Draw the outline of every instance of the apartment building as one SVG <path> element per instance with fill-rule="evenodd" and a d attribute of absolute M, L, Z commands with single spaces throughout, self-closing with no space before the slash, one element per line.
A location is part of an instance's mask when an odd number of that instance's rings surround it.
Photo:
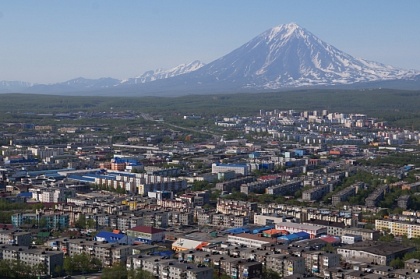
<path fill-rule="evenodd" d="M 339 205 L 342 202 L 347 201 L 349 197 L 354 196 L 356 193 L 356 187 L 354 187 L 353 185 L 345 188 L 332 196 L 332 205 L 335 206 Z"/>
<path fill-rule="evenodd" d="M 248 225 L 250 220 L 249 216 L 236 215 L 216 214 L 210 214 L 211 218 L 207 220 L 207 225 L 209 224 L 215 226 L 229 228 L 238 227 L 242 227 Z"/>
<path fill-rule="evenodd" d="M 267 187 L 275 185 L 279 183 L 278 179 L 272 179 L 268 180 L 261 180 L 243 184 L 240 187 L 240 191 L 245 194 L 256 193 L 264 193 Z"/>
<path fill-rule="evenodd" d="M 59 249 L 70 256 L 85 253 L 99 259 L 102 262 L 103 266 L 110 266 L 114 264 L 126 261 L 128 256 L 132 255 L 133 245 L 125 245 L 109 243 L 105 243 L 97 241 L 92 241 L 80 239 L 64 239 L 59 241 L 58 242 L 60 247 Z"/>
<path fill-rule="evenodd" d="M 420 224 L 403 222 L 398 221 L 386 220 L 381 220 L 377 219 L 379 220 L 375 220 L 375 229 L 382 231 L 386 231 L 396 236 L 406 236 L 409 238 L 416 238 L 420 237 Z"/>
<path fill-rule="evenodd" d="M 22 226 L 24 224 L 38 224 L 40 217 L 40 215 L 35 213 L 16 213 L 11 216 L 11 223 L 12 223 L 14 227 L 18 228 Z"/>
<path fill-rule="evenodd" d="M 0 251 L 1 259 L 6 260 L 16 260 L 33 267 L 41 265 L 43 268 L 43 275 L 56 275 L 55 272 L 57 268 L 63 266 L 64 259 L 63 252 L 59 251 L 50 251 L 43 249 L 34 248 L 33 246 L 24 246 L 6 245 L 2 245 Z"/>
<path fill-rule="evenodd" d="M 225 181 L 216 183 L 216 189 L 222 191 L 233 192 L 231 191 L 235 190 L 239 191 L 242 184 L 250 183 L 255 181 L 256 179 L 255 177 L 251 176 L 246 176 L 248 177 L 239 178 Z"/>
<path fill-rule="evenodd" d="M 315 201 L 319 200 L 329 193 L 333 190 L 333 185 L 331 184 L 325 184 L 327 185 L 322 185 L 314 187 L 310 189 L 303 191 L 302 195 L 302 199 L 306 201 Z"/>
<path fill-rule="evenodd" d="M 163 271 L 160 278 L 181 279 L 213 279 L 213 268 L 202 265 L 186 264 L 184 263 L 172 262 L 163 267 Z"/>
<path fill-rule="evenodd" d="M 288 182 L 286 183 L 268 187 L 267 189 L 266 187 L 266 192 L 267 194 L 276 195 L 289 195 L 299 190 L 303 187 L 303 181 L 291 181 L 293 182 Z"/>
<path fill-rule="evenodd" d="M 46 213 L 40 211 L 36 213 L 17 213 L 12 215 L 11 220 L 13 226 L 18 228 L 28 224 L 35 224 L 44 227 L 48 229 L 64 229 L 69 227 L 70 221 L 70 214 L 46 212 Z"/>
<path fill-rule="evenodd" d="M 64 153 L 64 148 L 59 148 L 61 147 L 56 148 L 48 147 L 28 147 L 28 151 L 32 153 L 32 155 L 36 156 L 42 160 L 44 160 L 49 157 L 63 155 Z"/>
<path fill-rule="evenodd" d="M 410 196 L 408 195 L 403 195 L 398 198 L 397 203 L 398 207 L 399 207 L 405 210 L 407 209 L 410 203 Z"/>
<path fill-rule="evenodd" d="M 74 189 L 68 189 L 63 187 L 59 188 L 58 188 L 57 188 L 35 187 L 37 188 L 30 188 L 28 191 L 32 193 L 32 198 L 33 200 L 45 203 L 55 203 L 66 202 L 66 198 L 71 198 L 75 196 L 75 192 Z"/>
<path fill-rule="evenodd" d="M 365 199 L 365 205 L 368 207 L 374 207 L 378 206 L 379 202 L 383 199 L 386 193 L 388 193 L 389 189 L 389 185 L 383 185 L 381 186 L 380 186 Z"/>
<path fill-rule="evenodd" d="M 328 274 L 327 270 L 332 267 L 336 267 L 340 266 L 340 259 L 338 254 L 334 253 L 329 253 L 317 251 L 308 252 L 303 254 L 305 262 L 306 270 L 309 272 L 322 277 L 326 274 Z"/>
<path fill-rule="evenodd" d="M 254 224 L 259 225 L 270 225 L 275 224 L 281 222 L 282 222 L 286 219 L 284 217 L 280 217 L 277 215 L 259 214 L 254 214 Z"/>
<path fill-rule="evenodd" d="M 42 224 L 42 220 L 45 220 L 46 226 L 46 228 L 51 229 L 65 229 L 69 227 L 70 222 L 70 218 L 69 214 L 57 213 L 49 213 L 41 215 L 40 220 L 40 224 Z"/>
<path fill-rule="evenodd" d="M 282 277 L 290 276 L 296 274 L 305 274 L 305 262 L 304 258 L 290 255 L 282 254 L 271 254 L 266 256 L 265 263 L 268 268 L 278 273 Z"/>
<path fill-rule="evenodd" d="M 262 271 L 263 273 L 262 263 L 254 261 L 249 261 L 241 259 L 233 258 L 228 258 L 225 262 L 226 269 L 225 269 L 228 276 L 230 275 L 232 279 L 233 278 L 238 279 L 253 278 L 257 279 L 258 278 L 262 278 Z"/>
<path fill-rule="evenodd" d="M 194 224 L 194 212 L 191 211 L 189 212 L 171 211 L 173 212 L 169 212 L 168 219 L 169 217 L 168 224 L 170 226 L 189 226 Z"/>
<path fill-rule="evenodd" d="M 26 232 L 18 230 L 6 230 L 2 229 L 4 230 L 0 230 L 0 242 L 4 244 L 15 245 L 24 246 L 28 246 L 32 244 L 32 237 L 30 232 Z"/>
<path fill-rule="evenodd" d="M 197 219 L 197 222 L 199 226 L 204 226 L 208 225 L 212 223 L 212 217 L 214 214 L 215 213 L 208 212 L 204 210 L 196 210 L 195 214 Z"/>
<path fill-rule="evenodd" d="M 251 172 L 251 170 L 250 165 L 246 164 L 227 164 L 217 163 L 213 163 L 212 166 L 212 173 L 216 173 L 229 171 L 233 171 L 237 174 L 239 174 L 245 176 L 249 175 Z"/>
<path fill-rule="evenodd" d="M 128 257 L 126 265 L 128 270 L 135 269 L 141 269 L 147 271 L 151 273 L 158 278 L 165 278 L 163 277 L 162 277 L 164 269 L 162 269 L 170 263 L 176 263 L 176 260 L 172 258 L 168 259 L 160 256 L 138 255 L 133 255 L 129 257 Z"/>
<path fill-rule="evenodd" d="M 228 214 L 239 215 L 247 216 L 251 215 L 251 212 L 256 212 L 258 208 L 258 203 L 254 202 L 238 201 L 234 200 L 230 200 L 218 198 L 217 203 L 216 212 L 224 214 Z"/>
<path fill-rule="evenodd" d="M 182 263 L 178 262 L 174 259 L 167 258 L 163 258 L 159 256 L 135 255 L 130 257 L 127 262 L 127 269 L 136 269 L 140 268 L 151 273 L 155 276 L 159 278 L 166 279 L 164 278 L 173 279 L 213 279 L 213 268 L 207 267 L 204 265 L 196 265 L 189 263 Z"/>

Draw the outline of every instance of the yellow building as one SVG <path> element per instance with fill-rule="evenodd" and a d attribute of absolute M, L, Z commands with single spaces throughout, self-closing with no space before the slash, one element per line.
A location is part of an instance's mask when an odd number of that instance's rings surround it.
<path fill-rule="evenodd" d="M 420 224 L 414 224 L 410 223 L 402 222 L 387 220 L 375 220 L 375 229 L 391 233 L 395 236 L 406 236 L 409 238 L 419 238 L 420 236 Z"/>

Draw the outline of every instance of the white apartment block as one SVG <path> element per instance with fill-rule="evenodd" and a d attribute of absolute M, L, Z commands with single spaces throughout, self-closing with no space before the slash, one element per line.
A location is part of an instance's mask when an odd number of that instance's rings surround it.
<path fill-rule="evenodd" d="M 44 203 L 54 203 L 65 202 L 67 197 L 71 198 L 75 196 L 75 191 L 71 189 L 63 188 L 30 188 L 29 190 L 32 194 L 32 199 Z"/>
<path fill-rule="evenodd" d="M 212 173 L 217 173 L 229 171 L 233 171 L 237 174 L 240 174 L 244 176 L 249 175 L 251 170 L 250 169 L 250 165 L 246 164 L 240 165 L 242 164 L 227 164 L 213 163 L 212 166 Z"/>
<path fill-rule="evenodd" d="M 284 217 L 279 217 L 267 215 L 254 214 L 254 224 L 259 225 L 269 225 L 278 223 L 284 221 Z"/>

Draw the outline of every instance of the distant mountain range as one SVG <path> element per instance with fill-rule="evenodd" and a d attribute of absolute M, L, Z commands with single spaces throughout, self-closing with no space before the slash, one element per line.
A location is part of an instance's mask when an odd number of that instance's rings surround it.
<path fill-rule="evenodd" d="M 407 89 L 420 89 L 420 71 L 401 69 L 379 63 L 353 57 L 324 42 L 308 31 L 293 23 L 274 27 L 264 32 L 245 44 L 226 55 L 206 65 L 199 61 L 180 65 L 174 68 L 167 70 L 160 69 L 146 72 L 138 77 L 121 80 L 109 78 L 91 79 L 79 78 L 60 83 L 50 84 L 34 84 L 16 81 L 0 81 L 0 92 L 4 93 L 9 92 L 84 95 L 117 95 L 142 96 L 149 95 L 170 96 L 191 94 L 224 93 L 276 90 L 288 90 L 298 88 L 373 88 L 381 87 Z"/>

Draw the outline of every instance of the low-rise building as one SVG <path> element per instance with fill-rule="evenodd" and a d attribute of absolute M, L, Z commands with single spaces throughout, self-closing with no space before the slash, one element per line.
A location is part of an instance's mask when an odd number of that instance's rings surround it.
<path fill-rule="evenodd" d="M 274 244 L 278 241 L 275 239 L 267 238 L 252 234 L 242 233 L 241 234 L 233 235 L 228 235 L 228 239 L 227 241 L 232 244 L 239 245 L 243 245 L 247 247 L 260 248 L 271 245 L 272 244 Z"/>
<path fill-rule="evenodd" d="M 292 233 L 305 232 L 309 234 L 311 239 L 319 236 L 323 234 L 327 234 L 327 228 L 324 226 L 306 224 L 302 224 L 287 222 L 280 222 L 276 224 L 276 229 L 279 230 L 283 230 L 287 231 L 292 234 Z"/>
<path fill-rule="evenodd" d="M 163 241 L 165 237 L 165 231 L 163 230 L 148 226 L 137 226 L 127 230 L 127 235 L 135 238 L 137 241 L 145 243 L 150 244 Z"/>
<path fill-rule="evenodd" d="M 411 246 L 405 246 L 400 243 L 390 242 L 378 242 L 366 241 L 343 247 L 337 248 L 337 253 L 342 257 L 347 260 L 362 260 L 376 264 L 381 265 L 389 265 L 392 260 L 398 258 L 402 258 L 406 253 L 415 251 L 415 247 Z"/>

